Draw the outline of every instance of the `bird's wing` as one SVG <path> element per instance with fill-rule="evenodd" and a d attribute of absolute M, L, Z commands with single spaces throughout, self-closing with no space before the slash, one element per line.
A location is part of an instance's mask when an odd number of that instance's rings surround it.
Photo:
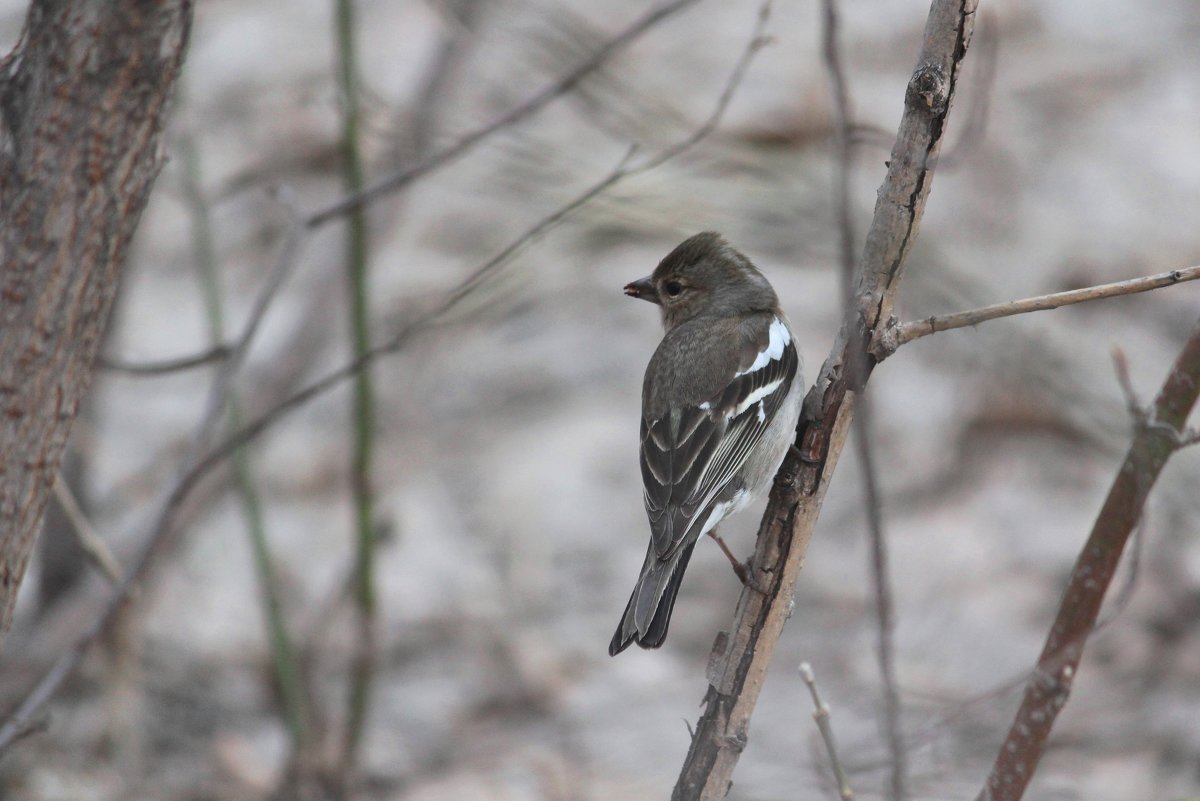
<path fill-rule="evenodd" d="M 674 407 L 657 419 L 643 419 L 641 429 L 641 460 L 645 504 L 652 531 L 652 544 L 660 559 L 670 556 L 684 542 L 710 530 L 724 514 L 722 491 L 727 489 L 756 446 L 790 390 L 799 366 L 799 357 L 787 326 L 776 316 L 765 332 L 765 341 L 747 365 L 740 367 L 725 385 L 708 400 L 693 406 Z"/>

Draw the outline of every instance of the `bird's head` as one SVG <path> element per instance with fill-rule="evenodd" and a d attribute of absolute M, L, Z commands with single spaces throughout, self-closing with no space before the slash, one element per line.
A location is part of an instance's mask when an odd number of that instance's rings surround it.
<path fill-rule="evenodd" d="M 703 232 L 686 239 L 661 261 L 652 275 L 630 283 L 624 287 L 624 294 L 655 303 L 661 307 L 664 325 L 669 330 L 682 323 L 702 315 L 718 317 L 736 316 L 772 310 L 778 305 L 777 296 L 767 280 L 745 256 L 734 249 L 716 232 Z"/>

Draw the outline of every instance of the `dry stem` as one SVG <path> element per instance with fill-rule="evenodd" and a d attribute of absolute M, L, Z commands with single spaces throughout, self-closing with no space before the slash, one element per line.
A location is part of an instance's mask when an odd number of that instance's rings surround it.
<path fill-rule="evenodd" d="M 813 716 L 823 740 L 838 786 L 840 801 L 854 801 L 855 796 L 839 758 L 831 722 L 831 712 L 820 696 L 813 671 L 808 662 L 802 662 L 798 669 L 810 692 L 814 706 Z"/>
<path fill-rule="evenodd" d="M 1127 540 L 1136 529 L 1150 491 L 1170 456 L 1185 443 L 1180 433 L 1200 392 L 1200 325 L 1199 321 L 1172 367 L 1148 415 L 1135 417 L 1135 436 L 1074 567 L 1035 670 L 1026 685 L 1025 696 L 977 801 L 1019 801 L 1038 764 L 1056 718 L 1067 701 L 1087 638 L 1095 628 L 1102 601 L 1113 579 Z"/>

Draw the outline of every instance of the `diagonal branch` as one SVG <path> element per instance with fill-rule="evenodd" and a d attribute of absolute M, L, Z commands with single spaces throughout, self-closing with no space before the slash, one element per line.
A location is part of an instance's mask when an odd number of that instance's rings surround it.
<path fill-rule="evenodd" d="M 1172 367 L 1144 424 L 1135 422 L 1134 438 L 1071 574 L 1058 611 L 1033 674 L 1027 682 L 1024 698 L 977 801 L 1019 801 L 1037 766 L 1058 713 L 1066 703 L 1089 634 L 1094 630 L 1104 596 L 1113 578 L 1125 546 L 1137 526 L 1150 491 L 1171 455 L 1181 447 L 1181 432 L 1200 392 L 1200 325 L 1199 321 Z"/>
<path fill-rule="evenodd" d="M 797 435 L 798 451 L 789 455 L 780 469 L 760 529 L 751 566 L 757 586 L 769 588 L 764 594 L 749 589 L 742 593 L 732 634 L 718 636 L 711 661 L 704 709 L 672 796 L 675 801 L 718 801 L 726 796 L 739 755 L 746 743 L 750 721 L 776 643 L 791 610 L 794 586 L 828 483 L 843 448 L 860 384 L 852 387 L 847 375 L 847 366 L 890 313 L 908 255 L 917 234 L 932 181 L 932 168 L 942 143 L 947 117 L 973 27 L 976 0 L 934 0 L 928 17 L 922 51 L 906 92 L 904 113 L 859 265 L 853 313 L 847 316 L 834 347 L 809 395 Z"/>

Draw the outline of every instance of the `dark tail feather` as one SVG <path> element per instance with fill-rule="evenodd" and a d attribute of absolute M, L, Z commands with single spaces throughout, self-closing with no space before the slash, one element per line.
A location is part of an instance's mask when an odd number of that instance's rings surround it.
<path fill-rule="evenodd" d="M 657 562 L 651 554 L 628 603 L 620 623 L 609 645 L 609 654 L 614 657 L 635 641 L 641 648 L 658 648 L 665 641 L 673 609 L 685 571 L 695 545 L 694 541 L 681 549 L 675 559 Z M 651 601 L 662 586 L 653 615 L 643 633 L 639 633 L 635 618 L 639 601 L 643 605 Z"/>

